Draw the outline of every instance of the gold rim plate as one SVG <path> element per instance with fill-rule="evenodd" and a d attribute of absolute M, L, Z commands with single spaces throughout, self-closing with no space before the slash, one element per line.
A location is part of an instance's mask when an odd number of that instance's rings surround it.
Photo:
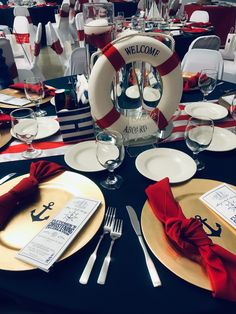
<path fill-rule="evenodd" d="M 9 143 L 12 138 L 12 137 L 11 133 L 10 128 L 3 128 L 5 129 L 0 129 L 0 148 L 4 147 L 5 145 Z"/>
<path fill-rule="evenodd" d="M 105 202 L 103 194 L 96 184 L 85 176 L 68 171 L 66 171 L 59 175 L 55 176 L 44 182 L 39 184 L 39 192 L 36 198 L 32 201 L 11 219 L 4 230 L 0 232 L 0 269 L 6 270 L 19 271 L 34 269 L 35 267 L 15 258 L 16 253 L 38 233 L 48 222 L 52 218 L 63 208 L 70 199 L 76 196 L 85 197 L 93 199 L 100 200 L 101 204 L 97 210 L 64 253 L 60 259 L 60 261 L 70 256 L 79 250 L 91 240 L 101 225 L 105 211 Z M 29 175 L 24 175 L 13 179 L 0 186 L 0 195 L 4 194 L 17 184 L 20 180 Z M 50 210 L 43 211 L 48 204 L 53 202 L 54 204 Z M 32 215 L 39 217 L 36 219 L 44 219 L 46 220 L 32 220 Z M 45 219 L 48 216 L 49 218 Z"/>
<path fill-rule="evenodd" d="M 146 201 L 142 210 L 141 221 L 142 230 L 146 241 L 149 247 L 153 253 L 158 259 L 163 264 L 171 271 L 181 278 L 194 285 L 211 291 L 212 289 L 207 275 L 203 267 L 199 264 L 187 258 L 176 249 L 167 238 L 162 224 L 153 213 L 148 201 Z M 200 215 L 202 219 L 207 219 L 206 222 L 216 230 L 218 229 L 216 223 L 220 224 L 221 228 L 221 232 L 220 237 L 216 236 L 210 237 L 213 242 L 236 254 L 236 248 L 235 244 L 236 236 L 236 230 L 215 213 L 204 205 L 199 199 L 200 196 L 211 189 L 223 183 L 222 182 L 202 179 L 194 179 L 186 183 L 171 188 L 175 198 L 179 203 L 183 211 L 184 215 L 188 218 Z M 207 233 L 212 232 L 204 225 L 204 229 Z"/>
<path fill-rule="evenodd" d="M 25 93 L 23 91 L 10 88 L 8 88 L 0 91 L 2 92 L 0 93 L 4 94 L 18 98 L 25 98 Z M 1 103 L 0 101 L 0 108 L 13 109 L 14 109 L 21 108 L 17 106 L 4 103 Z M 41 104 L 43 104 L 49 102 L 53 96 L 49 96 L 42 99 Z M 25 108 L 31 108 L 35 106 L 35 104 L 33 103 L 29 103 L 29 104 L 22 106 Z"/>

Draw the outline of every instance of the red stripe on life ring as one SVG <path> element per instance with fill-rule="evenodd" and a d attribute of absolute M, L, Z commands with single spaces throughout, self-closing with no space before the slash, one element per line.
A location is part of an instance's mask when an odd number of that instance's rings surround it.
<path fill-rule="evenodd" d="M 169 73 L 177 67 L 179 63 L 179 59 L 176 53 L 175 52 L 171 55 L 172 56 L 165 61 L 165 62 L 158 66 L 156 68 L 161 76 L 167 75 Z"/>
<path fill-rule="evenodd" d="M 110 112 L 109 112 L 102 118 L 98 120 L 96 120 L 97 125 L 102 128 L 107 128 L 111 126 L 114 123 L 120 118 L 120 113 L 113 107 Z"/>
<path fill-rule="evenodd" d="M 110 43 L 106 45 L 102 51 L 104 55 L 105 55 L 112 65 L 117 72 L 125 63 L 126 63 L 122 56 L 116 48 Z"/>
<path fill-rule="evenodd" d="M 160 130 L 164 129 L 168 124 L 168 122 L 162 112 L 157 108 L 156 108 L 150 112 L 150 116 L 156 123 Z"/>

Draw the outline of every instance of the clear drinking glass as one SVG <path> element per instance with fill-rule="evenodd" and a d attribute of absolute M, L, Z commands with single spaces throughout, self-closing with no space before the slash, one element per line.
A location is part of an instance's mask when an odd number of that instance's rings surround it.
<path fill-rule="evenodd" d="M 37 117 L 41 117 L 47 115 L 47 113 L 46 111 L 41 109 L 40 106 L 42 99 L 43 98 L 45 94 L 44 89 L 44 85 L 42 80 L 38 77 L 33 77 L 25 80 L 24 89 L 26 97 L 29 100 L 33 103 L 35 104 L 36 108 L 35 114 Z"/>
<path fill-rule="evenodd" d="M 36 136 L 38 132 L 38 124 L 37 119 L 33 110 L 29 108 L 22 108 L 14 110 L 10 113 L 11 119 L 12 130 L 15 137 L 24 142 L 28 145 L 27 150 L 22 153 L 22 157 L 29 159 L 34 158 L 40 155 L 41 154 L 41 150 L 37 150 L 32 146 L 32 142 Z"/>
<path fill-rule="evenodd" d="M 97 148 L 96 151 L 96 156 L 99 163 L 109 171 L 109 175 L 104 181 L 100 182 L 101 186 L 107 189 L 114 190 L 120 188 L 123 181 L 122 177 L 114 174 L 114 170 L 123 162 L 125 153 L 124 146 L 123 138 L 122 134 L 116 131 L 103 130 L 97 134 L 96 139 Z"/>
<path fill-rule="evenodd" d="M 217 83 L 218 73 L 216 70 L 208 69 L 203 69 L 202 71 L 201 69 L 200 75 L 198 81 L 198 86 L 200 90 L 203 94 L 203 101 L 206 102 L 207 102 L 206 96 L 208 96 L 215 88 Z"/>
<path fill-rule="evenodd" d="M 114 24 L 114 7 L 113 3 L 85 3 L 83 6 L 84 30 L 85 38 L 85 42 L 87 54 L 87 63 L 89 66 L 88 73 L 90 73 L 91 67 L 90 57 L 97 49 L 101 49 L 105 47 L 108 43 L 112 41 L 113 37 Z"/>
<path fill-rule="evenodd" d="M 197 118 L 191 117 L 188 121 L 185 131 L 185 140 L 186 144 L 188 147 L 193 153 L 193 157 L 197 166 L 197 171 L 201 170 L 205 168 L 205 166 L 204 162 L 198 159 L 198 154 L 209 146 L 212 140 L 214 129 L 214 122 L 209 118 L 203 117 L 199 117 Z"/>
<path fill-rule="evenodd" d="M 232 102 L 229 108 L 230 113 L 234 121 L 236 122 L 236 99 L 235 94 L 232 100 Z M 233 134 L 234 132 L 236 135 L 236 124 L 233 130 Z"/>

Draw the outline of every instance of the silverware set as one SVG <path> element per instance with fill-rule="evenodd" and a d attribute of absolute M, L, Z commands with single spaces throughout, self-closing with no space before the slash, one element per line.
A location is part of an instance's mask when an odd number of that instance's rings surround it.
<path fill-rule="evenodd" d="M 0 180 L 0 185 L 4 183 L 12 177 L 16 175 L 18 173 L 10 173 L 8 174 L 2 178 Z"/>
<path fill-rule="evenodd" d="M 107 254 L 105 258 L 97 281 L 98 284 L 105 284 L 107 274 L 111 258 L 111 254 L 112 248 L 116 239 L 120 238 L 122 234 L 123 221 L 121 219 L 117 219 L 115 218 L 116 212 L 116 208 L 112 207 L 108 207 L 107 211 L 105 215 L 104 223 L 103 227 L 103 231 L 96 246 L 94 251 L 93 252 L 90 256 L 84 269 L 79 281 L 82 284 L 87 284 L 88 281 L 95 262 L 97 257 L 97 252 L 99 247 L 102 240 L 106 234 L 110 234 L 111 240 L 110 246 Z"/>

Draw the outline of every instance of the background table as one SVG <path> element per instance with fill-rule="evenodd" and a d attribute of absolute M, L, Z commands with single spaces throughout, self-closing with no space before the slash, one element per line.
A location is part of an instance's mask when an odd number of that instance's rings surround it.
<path fill-rule="evenodd" d="M 46 41 L 45 26 L 49 21 L 54 22 L 55 22 L 55 10 L 59 7 L 55 6 L 45 6 L 41 7 L 30 7 L 28 8 L 32 19 L 33 24 L 37 26 L 40 21 L 42 24 L 42 34 L 41 45 L 44 46 L 46 45 Z M 0 9 L 0 23 L 4 25 L 8 25 L 12 31 L 13 27 L 14 17 L 13 12 L 14 8 L 3 8 L 5 9 Z"/>
<path fill-rule="evenodd" d="M 229 32 L 231 27 L 235 27 L 236 13 L 236 7 L 232 6 L 228 7 L 229 6 L 207 5 L 188 4 L 184 6 L 184 9 L 188 15 L 189 19 L 194 10 L 204 10 L 208 12 L 209 14 L 209 20 L 215 28 L 215 34 L 219 36 L 221 39 L 221 44 L 224 45 L 227 37 L 227 35 Z"/>
<path fill-rule="evenodd" d="M 187 314 L 194 313 L 235 314 L 235 303 L 212 298 L 211 293 L 193 285 L 181 279 L 170 271 L 153 256 L 152 257 L 164 286 L 153 289 L 145 263 L 143 254 L 129 220 L 125 205 L 129 204 L 133 206 L 140 217 L 141 211 L 146 199 L 145 188 L 154 182 L 140 175 L 135 168 L 135 158 L 130 158 L 126 153 L 125 162 L 115 171 L 123 176 L 125 182 L 119 191 L 108 191 L 101 188 L 105 198 L 107 206 L 113 206 L 117 208 L 117 217 L 124 219 L 124 231 L 122 237 L 115 244 L 106 284 L 100 287 L 96 282 L 102 263 L 110 242 L 109 236 L 105 239 L 100 248 L 97 260 L 89 281 L 86 286 L 80 284 L 79 279 L 89 256 L 95 247 L 100 235 L 101 229 L 88 244 L 74 255 L 58 263 L 47 274 L 40 270 L 23 271 L 15 272 L 0 270 L 0 294 L 16 299 L 23 304 L 28 304 L 36 313 L 40 310 L 44 313 L 84 313 L 112 314 L 175 313 Z M 194 178 L 203 178 L 221 181 L 236 185 L 236 180 L 234 167 L 235 163 L 235 150 L 222 153 L 202 152 L 201 156 L 206 162 L 206 169 L 195 174 Z M 14 162 L 7 162 L 1 169 L 1 177 L 10 172 L 16 172 L 20 175 L 28 172 L 31 162 L 30 160 Z M 191 154 L 183 141 L 161 144 L 160 147 L 170 147 Z M 106 176 L 107 172 L 87 173 L 79 172 L 97 183 Z M 197 91 L 184 94 L 183 101 L 201 100 L 202 95 Z M 64 78 L 57 80 L 51 80 L 46 83 L 53 85 L 59 88 L 66 87 L 69 78 Z M 218 88 L 210 97 L 215 97 L 222 94 L 224 89 L 235 87 L 235 85 L 225 83 Z M 66 166 L 63 155 L 44 158 Z M 54 107 L 48 104 L 45 108 L 53 115 Z M 155 240 L 160 241 L 158 233 Z"/>

